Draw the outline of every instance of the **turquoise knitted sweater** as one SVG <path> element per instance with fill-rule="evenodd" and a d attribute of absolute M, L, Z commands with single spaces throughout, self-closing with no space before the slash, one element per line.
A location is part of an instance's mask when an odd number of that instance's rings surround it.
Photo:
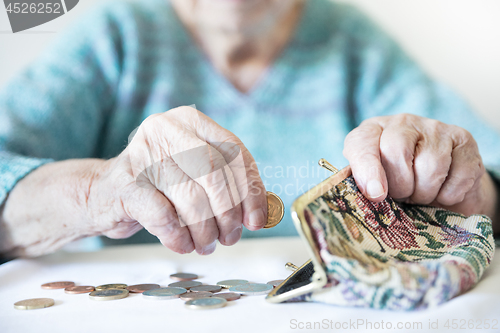
<path fill-rule="evenodd" d="M 78 24 L 63 34 L 46 52 L 2 89 L 0 96 L 0 203 L 4 201 L 9 192 L 21 178 L 43 163 L 72 158 L 112 158 L 124 150 L 129 133 L 151 114 L 164 112 L 177 106 L 195 104 L 198 109 L 238 136 L 253 155 L 258 164 L 267 189 L 280 195 L 288 209 L 295 198 L 328 176 L 327 172 L 317 166 L 318 159 L 324 157 L 338 168 L 348 164 L 342 155 L 343 141 L 346 135 L 364 119 L 376 116 L 409 113 L 437 119 L 463 127 L 470 131 L 478 142 L 485 165 L 492 169 L 500 165 L 499 136 L 469 110 L 468 106 L 446 87 L 431 80 L 399 47 L 364 16 L 351 7 L 324 0 L 308 0 L 294 36 L 285 49 L 248 94 L 240 93 L 213 67 L 179 21 L 167 0 L 114 1 L 94 8 Z M 292 235 L 297 233 L 287 211 L 284 221 L 274 229 L 251 232 L 244 230 L 244 237 Z M 126 242 L 153 240 L 152 236 L 143 231 Z"/>

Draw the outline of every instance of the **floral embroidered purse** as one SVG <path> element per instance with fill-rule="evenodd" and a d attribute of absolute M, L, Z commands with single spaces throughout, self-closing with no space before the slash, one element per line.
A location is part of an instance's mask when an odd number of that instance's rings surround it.
<path fill-rule="evenodd" d="M 358 189 L 352 176 L 350 167 L 346 167 L 307 192 L 295 201 L 292 208 L 292 217 L 299 233 L 308 245 L 312 259 L 299 268 L 269 294 L 267 300 L 274 303 L 293 301 L 313 301 L 345 306 L 367 307 L 379 309 L 400 310 L 420 309 L 438 305 L 471 289 L 479 280 L 492 259 L 495 247 L 491 222 L 487 216 L 480 215 L 464 216 L 444 209 L 427 206 L 398 203 L 389 197 L 380 203 L 374 203 L 365 198 Z"/>

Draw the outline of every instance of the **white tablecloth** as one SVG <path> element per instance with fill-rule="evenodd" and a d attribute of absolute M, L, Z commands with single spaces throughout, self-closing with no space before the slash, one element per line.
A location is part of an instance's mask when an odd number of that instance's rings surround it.
<path fill-rule="evenodd" d="M 87 294 L 69 295 L 60 290 L 42 290 L 39 285 L 47 282 L 69 280 L 81 285 L 97 285 L 109 283 L 156 283 L 165 286 L 173 281 L 168 276 L 175 272 L 192 272 L 200 275 L 200 281 L 213 284 L 220 280 L 236 278 L 265 283 L 270 280 L 286 278 L 290 272 L 283 267 L 289 261 L 299 265 L 309 259 L 299 238 L 273 238 L 267 239 L 243 240 L 233 247 L 219 246 L 214 254 L 208 256 L 190 255 L 178 255 L 159 245 L 136 245 L 107 248 L 99 252 L 81 253 L 61 252 L 35 259 L 15 260 L 0 266 L 0 333 L 52 332 L 132 332 L 136 333 L 159 332 L 280 332 L 314 331 L 335 332 L 381 332 L 390 325 L 391 331 L 432 332 L 452 332 L 454 322 L 461 332 L 474 331 L 469 327 L 480 328 L 479 332 L 500 332 L 500 323 L 496 324 L 497 329 L 485 329 L 486 325 L 500 320 L 500 254 L 498 250 L 492 264 L 479 284 L 471 291 L 437 308 L 416 312 L 395 312 L 339 307 L 314 303 L 271 304 L 265 301 L 263 296 L 248 296 L 228 304 L 225 308 L 202 311 L 188 310 L 180 299 L 157 301 L 148 300 L 136 294 L 117 301 L 98 302 L 90 300 Z M 23 311 L 14 309 L 13 304 L 21 299 L 47 297 L 55 299 L 55 306 L 46 309 Z M 397 326 L 410 329 L 398 330 Z M 448 320 L 449 329 L 445 326 Z"/>

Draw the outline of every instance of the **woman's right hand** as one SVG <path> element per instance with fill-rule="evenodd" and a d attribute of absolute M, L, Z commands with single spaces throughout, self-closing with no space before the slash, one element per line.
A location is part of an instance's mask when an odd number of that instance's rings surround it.
<path fill-rule="evenodd" d="M 127 148 L 117 157 L 102 163 L 94 174 L 89 191 L 87 206 L 89 217 L 102 234 L 112 238 L 127 238 L 144 227 L 167 247 L 178 253 L 189 253 L 195 249 L 200 254 L 210 254 L 215 250 L 216 240 L 225 245 L 233 245 L 240 239 L 243 225 L 250 230 L 257 230 L 263 227 L 267 220 L 267 207 L 266 192 L 252 156 L 236 136 L 216 123 L 210 118 L 191 107 L 181 107 L 148 117 L 134 133 Z"/>

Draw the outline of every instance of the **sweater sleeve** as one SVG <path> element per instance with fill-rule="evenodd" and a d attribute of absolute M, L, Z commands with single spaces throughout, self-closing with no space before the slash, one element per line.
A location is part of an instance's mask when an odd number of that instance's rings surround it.
<path fill-rule="evenodd" d="M 19 180 L 36 168 L 52 161 L 73 158 L 96 157 L 99 152 L 99 140 L 105 126 L 107 115 L 112 107 L 120 72 L 121 56 L 121 44 L 120 27 L 106 6 L 100 6 L 87 14 L 74 26 L 64 33 L 34 62 L 10 81 L 0 92 L 0 205 L 4 202 L 8 194 Z"/>
<path fill-rule="evenodd" d="M 355 90 L 352 94 L 353 98 L 355 125 L 359 124 L 362 120 L 377 116 L 392 115 L 403 113 L 413 114 L 438 120 L 448 124 L 456 125 L 466 129 L 472 134 L 478 144 L 479 150 L 486 168 L 496 179 L 500 181 L 500 137 L 499 133 L 472 111 L 468 104 L 447 86 L 430 78 L 391 38 L 358 12 L 353 11 L 352 18 L 349 22 L 349 30 L 354 32 L 352 36 L 353 54 L 353 61 L 357 63 L 356 82 L 353 86 Z"/>

